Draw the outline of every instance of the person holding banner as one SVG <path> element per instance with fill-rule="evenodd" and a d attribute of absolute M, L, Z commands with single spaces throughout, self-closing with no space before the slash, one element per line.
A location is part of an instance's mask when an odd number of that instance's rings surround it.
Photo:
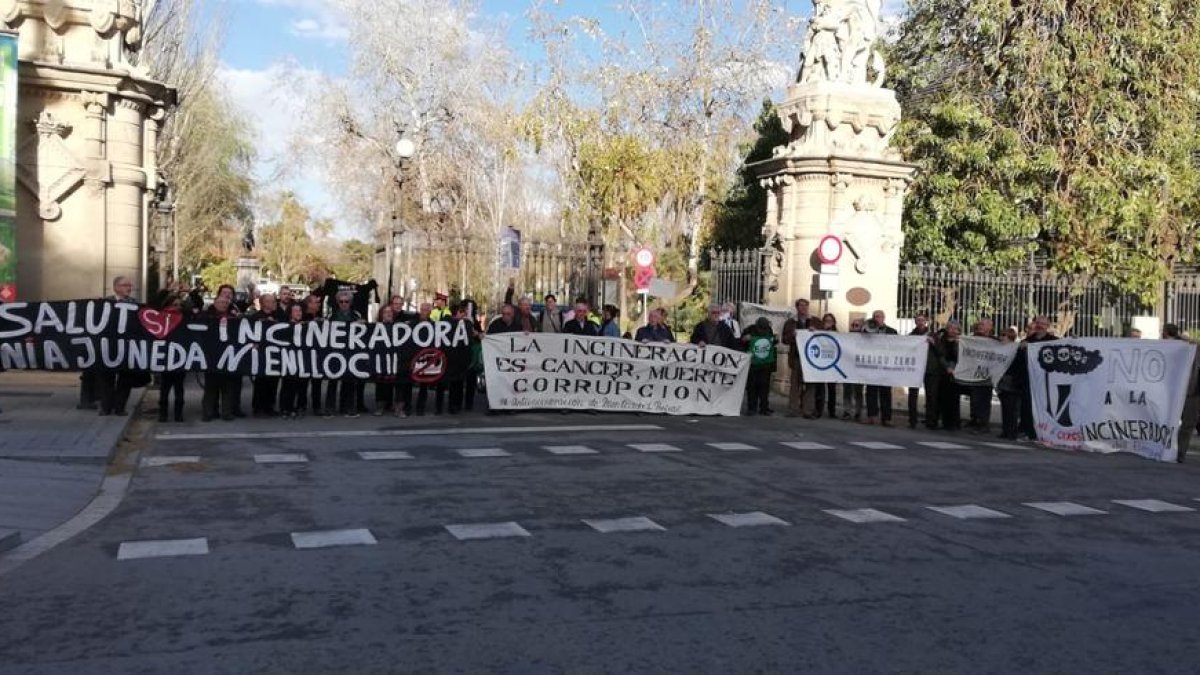
<path fill-rule="evenodd" d="M 305 408 L 298 403 L 308 384 L 302 378 L 293 375 L 280 378 L 279 397 L 279 404 L 278 408 L 281 416 L 288 419 L 299 417 Z M 293 302 L 287 307 L 286 321 L 296 327 L 304 321 L 304 308 L 299 302 Z"/>
<path fill-rule="evenodd" d="M 236 402 L 235 398 L 240 392 L 240 376 L 234 373 L 221 372 L 213 363 L 211 367 L 205 374 L 202 402 L 202 420 L 206 422 L 219 417 L 224 421 L 231 421 L 235 418 Z M 232 293 L 219 293 L 202 316 L 208 320 L 216 323 L 236 317 L 232 304 Z"/>
<path fill-rule="evenodd" d="M 1001 407 L 1001 433 L 999 437 L 1004 440 L 1017 440 L 1019 433 L 1019 421 L 1021 402 L 1021 395 L 1018 382 L 1020 378 L 1015 370 L 1018 366 L 1018 359 L 1015 357 L 996 387 Z M 1001 341 L 1005 343 L 1015 343 L 1018 338 L 1018 330 L 1016 326 L 1011 326 L 1004 330 L 1001 336 Z M 1026 368 L 1025 378 L 1028 378 L 1027 367 L 1022 360 L 1019 367 Z"/>
<path fill-rule="evenodd" d="M 908 335 L 913 336 L 925 336 L 929 342 L 929 346 L 923 385 L 925 392 L 925 425 L 927 429 L 936 429 L 938 425 L 940 403 L 939 399 L 938 386 L 944 373 L 936 349 L 937 337 L 930 326 L 928 315 L 922 312 L 914 317 L 915 328 Z M 915 429 L 919 421 L 918 404 L 920 388 L 908 388 L 908 402 L 909 427 Z"/>
<path fill-rule="evenodd" d="M 1032 401 L 1031 383 L 1029 378 L 1027 362 L 1029 349 L 1027 345 L 1060 339 L 1049 331 L 1050 321 L 1046 315 L 1037 315 L 1028 325 L 1025 338 L 1018 350 L 1015 362 L 1019 362 L 1018 370 L 1020 391 L 1022 396 L 1021 403 L 1019 427 L 1022 434 L 1029 440 L 1037 440 L 1037 436 Z"/>
<path fill-rule="evenodd" d="M 864 386 L 860 383 L 846 383 L 842 385 L 843 410 L 842 420 L 860 422 L 864 407 Z M 850 332 L 862 332 L 864 324 L 861 320 L 855 319 L 850 322 Z"/>
<path fill-rule="evenodd" d="M 163 423 L 168 422 L 168 412 L 172 393 L 174 397 L 173 413 L 175 422 L 183 422 L 184 394 L 184 388 L 187 372 L 181 369 L 163 371 L 160 376 L 160 388 L 158 406 L 158 422 Z M 158 308 L 165 315 L 174 316 L 174 321 L 182 321 L 183 313 L 182 306 L 183 298 L 180 294 L 168 291 Z"/>
<path fill-rule="evenodd" d="M 330 418 L 337 414 L 352 418 L 359 416 L 357 401 L 357 379 L 348 374 L 337 380 L 331 379 L 327 381 L 324 416 Z M 328 320 L 348 324 L 362 321 L 362 317 L 353 307 L 353 294 L 348 291 L 339 291 L 336 296 L 335 307 Z M 423 307 L 427 315 L 430 308 L 427 302 Z"/>
<path fill-rule="evenodd" d="M 652 342 L 658 342 L 675 343 L 675 337 L 670 329 L 665 323 L 665 310 L 661 308 L 656 308 L 649 311 L 647 326 L 638 328 L 634 339 L 639 342 L 645 343 Z"/>
<path fill-rule="evenodd" d="M 322 415 L 321 405 L 322 401 L 322 378 L 311 378 L 306 388 L 302 386 L 297 395 L 296 411 L 299 416 L 304 416 L 311 393 L 312 413 L 316 418 Z M 322 298 L 315 294 L 310 294 L 303 300 L 303 321 L 307 322 L 312 321 L 322 320 Z"/>
<path fill-rule="evenodd" d="M 551 333 L 561 333 L 563 326 L 563 316 L 561 311 L 557 304 L 557 299 L 555 295 L 551 293 L 547 293 L 544 297 L 544 309 L 538 317 L 537 324 L 540 332 Z"/>
<path fill-rule="evenodd" d="M 867 424 L 872 425 L 879 423 L 883 426 L 890 427 L 892 416 L 891 386 L 866 385 Z M 898 335 L 897 331 L 886 324 L 886 314 L 881 310 L 874 310 L 872 318 L 863 329 L 863 333 L 886 335 Z"/>
<path fill-rule="evenodd" d="M 746 416 L 753 416 L 757 414 L 766 416 L 773 413 L 769 406 L 770 378 L 775 369 L 777 341 L 771 329 L 770 322 L 766 317 L 761 317 L 743 334 L 742 341 L 751 357 L 746 389 Z"/>
<path fill-rule="evenodd" d="M 600 335 L 600 327 L 589 319 L 589 304 L 583 300 L 578 300 L 575 304 L 574 312 L 570 320 L 564 324 L 562 332 L 568 334 L 589 337 L 595 337 Z"/>
<path fill-rule="evenodd" d="M 969 427 L 976 433 L 985 434 L 989 432 L 990 427 L 993 387 L 990 379 L 982 382 L 965 385 L 968 394 L 970 411 L 970 418 Z M 972 335 L 979 338 L 984 338 L 994 341 L 998 341 L 994 334 L 994 322 L 989 318 L 983 318 L 975 323 Z"/>
<path fill-rule="evenodd" d="M 710 345 L 737 350 L 739 345 L 727 323 L 722 320 L 722 306 L 714 303 L 709 305 L 707 319 L 698 323 L 693 330 L 689 342 L 702 347 Z"/>
<path fill-rule="evenodd" d="M 827 410 L 829 419 L 836 419 L 837 387 L 837 383 L 829 382 L 822 385 L 818 385 L 818 394 L 823 385 L 824 403 Z M 830 313 L 825 313 L 822 318 L 820 330 L 837 333 L 838 329 L 836 317 Z M 822 406 L 818 404 L 816 409 L 819 417 Z"/>
<path fill-rule="evenodd" d="M 962 388 L 955 379 L 955 371 L 959 358 L 961 327 L 956 321 L 950 321 L 942 332 L 938 347 L 939 362 L 942 368 L 938 385 L 941 423 L 942 428 L 947 431 L 958 431 L 961 426 L 961 412 L 960 401 L 962 394 Z"/>
<path fill-rule="evenodd" d="M 786 321 L 782 330 L 782 340 L 788 351 L 788 362 L 790 373 L 787 417 L 799 417 L 810 406 L 806 404 L 805 397 L 812 394 L 805 391 L 803 374 L 799 359 L 799 348 L 796 342 L 796 332 L 807 327 L 809 319 L 809 301 L 803 297 L 795 301 L 796 316 Z"/>

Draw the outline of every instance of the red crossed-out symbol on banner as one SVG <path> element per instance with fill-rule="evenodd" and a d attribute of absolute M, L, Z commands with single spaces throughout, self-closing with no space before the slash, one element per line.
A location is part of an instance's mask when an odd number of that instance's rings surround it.
<path fill-rule="evenodd" d="M 441 350 L 434 348 L 426 348 L 416 353 L 412 360 L 410 369 L 412 381 L 421 384 L 429 384 L 437 382 L 446 374 L 446 356 Z"/>

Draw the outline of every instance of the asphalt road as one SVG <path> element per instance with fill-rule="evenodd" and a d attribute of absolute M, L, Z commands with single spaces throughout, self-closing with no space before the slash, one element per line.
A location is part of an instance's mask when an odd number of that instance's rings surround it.
<path fill-rule="evenodd" d="M 122 506 L 101 524 L 0 578 L 0 672 L 1196 672 L 1200 649 L 1200 510 L 1153 512 L 1114 500 L 1159 500 L 1186 509 L 1200 509 L 1200 469 L 1127 457 L 1061 453 L 1032 447 L 993 447 L 982 437 L 781 418 L 696 419 L 595 415 L 474 417 L 429 431 L 436 418 L 401 423 L 365 418 L 332 426 L 319 420 L 252 430 L 244 438 L 159 438 L 144 450 L 142 460 L 185 463 L 140 467 Z M 509 523 L 507 531 L 525 536 L 459 540 L 446 526 Z M 857 523 L 827 512 L 871 508 L 891 520 Z M 257 464 L 255 454 L 301 454 L 305 462 Z M 652 529 L 601 533 L 605 519 L 644 518 L 614 524 Z M 407 451 L 412 459 L 364 459 L 358 453 Z M 740 516 L 763 524 L 734 527 L 711 516 Z M 956 517 L 929 507 L 979 506 Z M 227 425 L 196 425 L 185 432 L 229 432 Z M 483 427 L 523 426 L 528 430 L 473 433 Z M 356 429 L 420 435 L 353 435 Z M 1044 509 L 1098 511 L 1061 516 Z M 307 550 L 296 545 L 350 543 Z M 306 533 L 350 530 L 326 538 Z"/>

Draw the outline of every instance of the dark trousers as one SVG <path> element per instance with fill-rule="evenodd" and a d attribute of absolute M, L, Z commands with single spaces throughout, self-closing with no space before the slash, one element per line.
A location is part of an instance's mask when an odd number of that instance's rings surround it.
<path fill-rule="evenodd" d="M 926 373 L 923 381 L 925 393 L 925 426 L 932 429 L 938 426 L 940 415 L 940 401 L 939 392 L 941 375 L 937 373 Z M 919 421 L 918 410 L 919 388 L 908 388 L 908 410 L 910 421 L 910 426 L 915 427 Z"/>
<path fill-rule="evenodd" d="M 864 403 L 864 385 L 860 384 L 843 384 L 842 388 L 844 415 L 851 416 L 856 420 L 860 418 L 863 411 Z"/>
<path fill-rule="evenodd" d="M 746 387 L 746 414 L 765 413 L 769 412 L 769 394 L 771 371 L 770 367 L 750 367 Z"/>
<path fill-rule="evenodd" d="M 1037 436 L 1034 419 L 1031 393 L 1029 388 L 1030 384 L 1026 384 L 1020 389 L 1020 393 L 1019 431 L 1032 440 L 1036 440 Z"/>
<path fill-rule="evenodd" d="M 300 403 L 300 399 L 307 389 L 307 383 L 303 379 L 295 377 L 285 377 L 281 379 L 279 390 L 279 411 L 284 414 L 294 414 L 303 410 L 305 406 Z"/>
<path fill-rule="evenodd" d="M 96 371 L 95 376 L 96 388 L 101 414 L 124 413 L 131 393 L 130 372 L 104 369 Z"/>
<path fill-rule="evenodd" d="M 96 371 L 91 369 L 80 372 L 79 408 L 94 408 L 98 400 L 96 389 Z"/>
<path fill-rule="evenodd" d="M 416 403 L 416 413 L 420 415 L 425 413 L 427 403 L 429 390 L 433 387 L 435 396 L 435 414 L 441 414 L 443 410 L 448 389 L 448 383 L 443 381 L 433 385 L 419 385 Z"/>
<path fill-rule="evenodd" d="M 280 384 L 278 377 L 258 376 L 253 378 L 252 391 L 252 411 L 256 414 L 270 414 L 274 412 Z"/>
<path fill-rule="evenodd" d="M 990 425 L 992 402 L 992 386 L 988 385 L 966 387 L 970 402 L 970 410 L 972 426 L 986 431 Z"/>
<path fill-rule="evenodd" d="M 462 409 L 465 411 L 472 411 L 474 407 L 474 400 L 477 389 L 477 373 L 470 372 L 462 379 L 461 389 L 463 393 Z"/>
<path fill-rule="evenodd" d="M 374 397 L 376 408 L 385 412 L 394 412 L 395 406 L 397 395 L 397 382 L 394 380 L 383 380 L 375 382 L 374 389 Z"/>
<path fill-rule="evenodd" d="M 1017 439 L 1019 432 L 1019 424 L 1021 401 L 1021 394 L 1016 391 L 1002 391 L 998 391 L 1001 407 L 1002 435 L 1008 439 Z"/>
<path fill-rule="evenodd" d="M 184 402 L 184 388 L 187 371 L 169 371 L 160 374 L 160 391 L 158 405 L 158 413 L 160 421 L 166 421 L 170 404 L 169 400 L 172 394 L 174 397 L 174 404 L 173 409 L 175 421 L 182 421 Z"/>
<path fill-rule="evenodd" d="M 357 379 L 347 377 L 340 380 L 326 380 L 325 414 L 350 414 L 357 411 Z"/>
<path fill-rule="evenodd" d="M 313 378 L 307 381 L 301 380 L 301 384 L 297 394 L 296 407 L 296 412 L 302 412 L 308 408 L 310 397 L 309 393 L 311 390 L 312 413 L 317 414 L 321 413 L 322 391 L 322 380 Z"/>
<path fill-rule="evenodd" d="M 958 430 L 961 426 L 960 398 L 963 392 L 963 387 L 954 381 L 952 377 L 946 376 L 942 380 L 939 386 L 939 395 L 941 407 L 941 419 L 943 428 L 950 430 Z"/>
<path fill-rule="evenodd" d="M 354 385 L 355 389 L 355 408 L 357 412 L 362 413 L 368 412 L 368 409 L 365 404 L 366 380 L 356 380 Z"/>
<path fill-rule="evenodd" d="M 208 372 L 205 376 L 202 404 L 202 412 L 204 419 L 208 420 L 219 416 L 224 419 L 232 419 L 236 410 L 236 404 L 235 397 L 239 394 L 241 376 L 226 373 Z"/>
<path fill-rule="evenodd" d="M 453 415 L 462 410 L 464 397 L 463 383 L 466 377 L 462 379 L 450 381 L 447 385 L 448 391 L 447 395 L 448 401 L 448 412 Z"/>
<path fill-rule="evenodd" d="M 231 388 L 231 393 L 230 397 L 234 416 L 244 416 L 242 405 L 243 377 L 239 375 L 231 375 L 231 381 L 229 385 Z"/>
<path fill-rule="evenodd" d="M 866 398 L 867 414 L 868 418 L 879 418 L 883 421 L 890 422 L 892 417 L 891 388 L 884 386 L 867 385 L 866 388 Z"/>

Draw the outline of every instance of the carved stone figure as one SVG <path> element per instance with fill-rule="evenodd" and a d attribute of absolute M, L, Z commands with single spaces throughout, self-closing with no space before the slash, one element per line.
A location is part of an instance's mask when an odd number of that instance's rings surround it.
<path fill-rule="evenodd" d="M 832 82 L 851 84 L 870 84 L 876 87 L 882 87 L 884 71 L 883 59 L 874 46 L 879 36 L 879 22 L 882 0 L 814 0 L 814 10 L 807 34 L 799 83 Z M 868 67 L 874 71 L 874 76 L 868 81 Z"/>

